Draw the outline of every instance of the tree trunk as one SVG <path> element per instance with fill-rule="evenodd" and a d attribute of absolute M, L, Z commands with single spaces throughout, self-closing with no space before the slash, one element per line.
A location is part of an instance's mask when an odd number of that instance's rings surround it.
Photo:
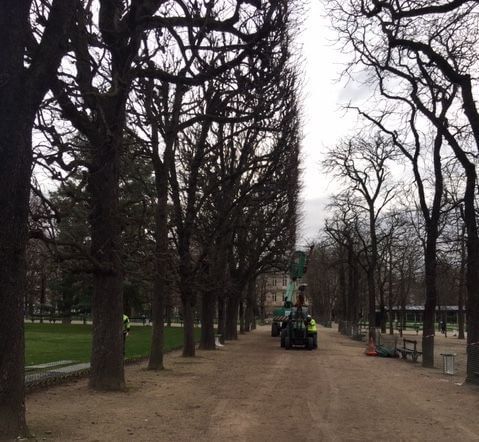
<path fill-rule="evenodd" d="M 0 3 L 0 193 L 0 391 L 0 438 L 11 439 L 27 434 L 24 399 L 24 301 L 26 289 L 26 259 L 25 250 L 28 237 L 28 218 L 32 155 L 32 131 L 35 114 L 56 72 L 66 48 L 64 44 L 74 6 L 68 1 L 52 3 L 45 31 L 27 72 L 24 68 L 26 37 L 30 33 L 29 14 L 31 0 L 5 0 Z"/>
<path fill-rule="evenodd" d="M 465 227 L 463 224 L 461 231 L 461 258 L 460 271 L 458 293 L 458 339 L 465 339 L 465 333 L 464 325 L 465 321 L 464 314 L 464 298 L 465 290 L 466 268 L 466 257 L 465 234 Z"/>
<path fill-rule="evenodd" d="M 475 198 L 476 174 L 474 165 L 466 170 L 467 178 L 466 190 L 464 198 L 465 210 L 465 221 L 467 232 L 467 271 L 466 276 L 467 298 L 467 372 L 466 381 L 472 383 L 479 383 L 479 377 L 476 373 L 478 372 L 477 362 L 479 359 L 479 241 L 474 203 Z"/>
<path fill-rule="evenodd" d="M 120 257 L 120 223 L 118 197 L 119 163 L 119 141 L 117 137 L 109 140 L 102 145 L 94 146 L 94 155 L 89 176 L 89 189 L 91 196 L 91 208 L 90 219 L 92 236 L 91 253 L 102 268 L 97 270 L 94 275 L 94 287 L 92 299 L 92 347 L 90 381 L 90 387 L 97 390 L 125 390 L 123 358 L 123 320 L 123 278 Z"/>
<path fill-rule="evenodd" d="M 205 289 L 202 298 L 201 335 L 200 344 L 200 348 L 204 350 L 216 350 L 215 339 L 214 320 L 216 303 L 215 296 L 215 288 L 211 286 Z"/>
<path fill-rule="evenodd" d="M 242 299 L 240 299 L 239 304 L 239 316 L 240 330 L 240 334 L 245 334 L 245 311 L 244 300 Z"/>
<path fill-rule="evenodd" d="M 168 289 L 168 263 L 170 258 L 169 253 L 168 230 L 168 173 L 170 165 L 173 160 L 172 155 L 172 141 L 167 142 L 164 154 L 164 159 L 163 163 L 160 161 L 158 147 L 157 131 L 156 130 L 154 143 L 156 142 L 153 153 L 153 162 L 155 174 L 155 185 L 157 197 L 157 202 L 155 218 L 155 269 L 154 290 L 152 302 L 152 336 L 148 369 L 153 370 L 161 370 L 165 367 L 163 365 L 164 343 L 164 320 L 166 293 Z M 170 133 L 169 139 L 173 137 Z"/>
<path fill-rule="evenodd" d="M 18 436 L 25 436 L 27 432 L 25 417 L 24 390 L 24 352 L 23 301 L 26 290 L 26 260 L 25 251 L 28 235 L 27 219 L 28 215 L 31 161 L 31 140 L 28 135 L 31 131 L 31 124 L 19 119 L 23 112 L 18 103 L 6 99 L 0 103 L 0 208 L 0 302 L 0 439 L 7 438 L 14 439 Z M 6 94 L 0 93 L 0 97 L 4 98 Z"/>
<path fill-rule="evenodd" d="M 394 335 L 393 312 L 393 282 L 392 277 L 393 279 L 392 272 L 392 247 L 389 243 L 389 255 L 388 278 L 388 292 L 389 324 L 389 334 Z"/>
<path fill-rule="evenodd" d="M 349 320 L 349 313 L 348 304 L 351 297 L 351 284 L 348 285 L 348 291 L 346 287 L 345 269 L 343 264 L 339 264 L 339 272 L 338 279 L 339 289 L 341 300 L 341 310 L 338 314 L 339 318 L 343 320 Z"/>
<path fill-rule="evenodd" d="M 24 396 L 24 311 L 23 302 L 26 291 L 26 255 L 25 251 L 28 238 L 28 215 L 32 156 L 31 135 L 33 123 L 33 115 L 26 110 L 25 99 L 23 65 L 25 33 L 28 25 L 29 1 L 2 1 L 0 9 L 0 69 L 2 80 L 0 80 L 0 242 L 0 414 L 0 439 L 14 439 L 18 436 L 27 436 Z"/>
<path fill-rule="evenodd" d="M 223 292 L 225 285 L 227 247 L 227 237 L 220 235 L 210 252 L 209 281 L 209 286 L 204 294 L 202 302 L 202 321 L 201 340 L 200 347 L 204 349 L 216 349 L 215 338 L 214 322 L 216 307 L 218 303 L 218 329 L 217 333 L 221 335 L 221 340 L 224 341 L 224 326 L 223 315 L 219 312 L 224 304 Z"/>
<path fill-rule="evenodd" d="M 358 323 L 359 313 L 359 301 L 360 303 L 359 294 L 360 281 L 359 278 L 359 268 L 357 260 L 353 254 L 351 263 L 352 267 L 352 275 L 350 293 L 350 310 L 351 320 L 356 324 Z"/>
<path fill-rule="evenodd" d="M 240 300 L 239 298 L 239 294 L 234 291 L 229 294 L 226 301 L 226 310 L 225 333 L 225 340 L 234 340 L 238 339 L 237 327 L 239 304 Z"/>
<path fill-rule="evenodd" d="M 380 294 L 380 314 L 381 322 L 380 320 L 381 333 L 386 333 L 386 322 L 385 305 L 384 288 L 383 284 L 380 284 L 379 288 Z"/>
<path fill-rule="evenodd" d="M 256 327 L 255 313 L 256 299 L 256 289 L 255 291 L 256 283 L 256 279 L 250 279 L 247 290 L 247 301 L 245 319 L 245 330 L 248 331 L 254 330 Z"/>
<path fill-rule="evenodd" d="M 188 290 L 182 293 L 182 297 L 183 316 L 184 322 L 184 338 L 183 357 L 194 357 L 195 355 L 194 325 L 193 298 L 193 294 Z"/>
<path fill-rule="evenodd" d="M 219 342 L 224 343 L 225 339 L 226 324 L 225 305 L 226 301 L 225 300 L 225 296 L 224 292 L 221 292 L 218 297 L 218 317 L 217 332 L 221 337 Z"/>
<path fill-rule="evenodd" d="M 160 213 L 156 216 L 160 219 L 157 223 L 157 232 L 160 232 L 165 225 L 166 234 L 164 232 L 157 235 L 156 242 L 156 254 L 155 259 L 156 265 L 154 283 L 154 291 L 152 301 L 152 334 L 150 352 L 148 367 L 149 370 L 162 370 L 164 367 L 163 363 L 164 347 L 164 327 L 165 293 L 167 289 L 166 276 L 166 265 L 168 258 L 168 242 L 166 224 L 161 222 L 162 214 Z M 160 212 L 160 207 L 157 212 Z"/>
<path fill-rule="evenodd" d="M 376 338 L 375 333 L 375 321 L 376 317 L 375 296 L 375 279 L 373 269 L 369 268 L 367 273 L 368 293 L 368 310 L 369 332 L 369 339 L 371 339 L 375 342 Z"/>
<path fill-rule="evenodd" d="M 371 253 L 369 258 L 367 274 L 368 292 L 369 316 L 369 339 L 372 339 L 375 343 L 376 335 L 375 331 L 376 301 L 376 273 L 378 257 L 376 229 L 376 217 L 374 207 L 374 201 L 369 203 L 369 220 L 371 243 Z"/>

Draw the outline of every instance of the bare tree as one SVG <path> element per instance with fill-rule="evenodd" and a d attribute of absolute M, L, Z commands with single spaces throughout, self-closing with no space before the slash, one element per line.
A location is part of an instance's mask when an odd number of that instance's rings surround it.
<path fill-rule="evenodd" d="M 367 214 L 368 224 L 367 241 L 364 235 L 359 236 L 364 246 L 364 255 L 366 263 L 365 269 L 368 283 L 369 327 L 369 338 L 375 340 L 375 322 L 376 288 L 378 257 L 378 249 L 377 226 L 378 218 L 385 207 L 394 198 L 394 189 L 389 182 L 389 171 L 386 163 L 394 158 L 394 151 L 391 143 L 378 134 L 373 139 L 354 138 L 346 142 L 329 152 L 324 164 L 327 168 L 346 183 L 346 187 L 356 198 L 349 201 L 357 210 Z"/>
<path fill-rule="evenodd" d="M 2 437 L 11 438 L 26 434 L 24 395 L 24 358 L 23 303 L 25 292 L 25 249 L 28 236 L 27 225 L 32 158 L 32 131 L 35 115 L 44 97 L 55 78 L 58 67 L 67 49 L 68 35 L 74 10 L 74 0 L 43 2 L 24 0 L 19 1 L 7 0 L 0 5 L 0 35 L 2 42 L 0 49 L 0 156 L 2 160 L 0 167 L 0 205 L 2 209 L 0 233 L 0 301 L 2 305 L 0 316 L 0 376 L 2 380 L 0 388 L 0 433 Z M 32 28 L 34 23 L 42 23 L 41 27 Z"/>
<path fill-rule="evenodd" d="M 349 68 L 350 73 L 355 65 L 367 66 L 384 85 L 386 78 L 390 88 L 395 88 L 395 95 L 410 96 L 416 107 L 436 129 L 438 134 L 437 143 L 440 137 L 448 143 L 464 170 L 466 176 L 465 183 L 464 208 L 467 233 L 467 263 L 468 313 L 468 381 L 474 381 L 472 362 L 476 344 L 479 339 L 479 267 L 479 242 L 475 212 L 475 188 L 477 179 L 475 167 L 470 158 L 467 146 L 473 141 L 477 150 L 479 135 L 478 113 L 473 92 L 474 79 L 471 73 L 477 69 L 477 2 L 464 0 L 438 4 L 434 0 L 420 3 L 409 1 L 398 3 L 393 1 L 377 2 L 331 2 L 328 6 L 334 18 L 334 26 L 339 31 L 342 41 L 354 49 L 355 56 Z M 423 364 L 432 365 L 431 345 L 426 345 L 426 352 Z M 443 108 L 448 113 L 442 114 L 434 107 L 435 99 L 449 104 Z M 424 336 L 430 336 L 430 325 Z M 428 318 L 432 309 L 428 306 Z"/>

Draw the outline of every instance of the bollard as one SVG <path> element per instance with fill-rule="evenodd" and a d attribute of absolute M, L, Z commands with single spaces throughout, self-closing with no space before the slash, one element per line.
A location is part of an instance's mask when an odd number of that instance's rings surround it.
<path fill-rule="evenodd" d="M 440 353 L 443 357 L 443 372 L 444 374 L 453 375 L 455 374 L 455 358 L 456 354 L 454 353 Z"/>

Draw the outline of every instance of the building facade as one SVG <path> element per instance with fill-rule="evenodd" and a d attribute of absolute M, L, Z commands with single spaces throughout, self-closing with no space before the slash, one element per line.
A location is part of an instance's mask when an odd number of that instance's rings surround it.
<path fill-rule="evenodd" d="M 257 297 L 259 305 L 260 315 L 267 318 L 272 316 L 274 310 L 283 306 L 287 288 L 289 281 L 289 277 L 287 273 L 283 272 L 272 272 L 263 275 L 258 279 L 257 286 Z M 296 283 L 296 288 L 298 286 L 303 282 L 299 279 Z M 307 296 L 305 293 L 305 304 L 308 304 Z M 297 293 L 297 288 L 294 293 L 293 302 Z"/>

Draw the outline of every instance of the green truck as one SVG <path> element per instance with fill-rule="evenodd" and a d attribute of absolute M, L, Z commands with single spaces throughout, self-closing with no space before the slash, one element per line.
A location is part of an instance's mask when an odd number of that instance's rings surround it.
<path fill-rule="evenodd" d="M 282 335 L 282 331 L 286 328 L 289 319 L 293 313 L 297 316 L 298 312 L 294 305 L 300 305 L 301 313 L 305 318 L 308 312 L 308 307 L 304 303 L 304 298 L 303 293 L 307 284 L 302 284 L 298 285 L 298 281 L 305 275 L 310 254 L 311 254 L 313 247 L 310 246 L 309 253 L 298 250 L 294 252 L 290 263 L 289 274 L 289 280 L 284 300 L 283 307 L 273 310 L 273 319 L 271 329 L 271 336 L 276 337 Z M 282 336 L 281 344 L 285 343 Z"/>

